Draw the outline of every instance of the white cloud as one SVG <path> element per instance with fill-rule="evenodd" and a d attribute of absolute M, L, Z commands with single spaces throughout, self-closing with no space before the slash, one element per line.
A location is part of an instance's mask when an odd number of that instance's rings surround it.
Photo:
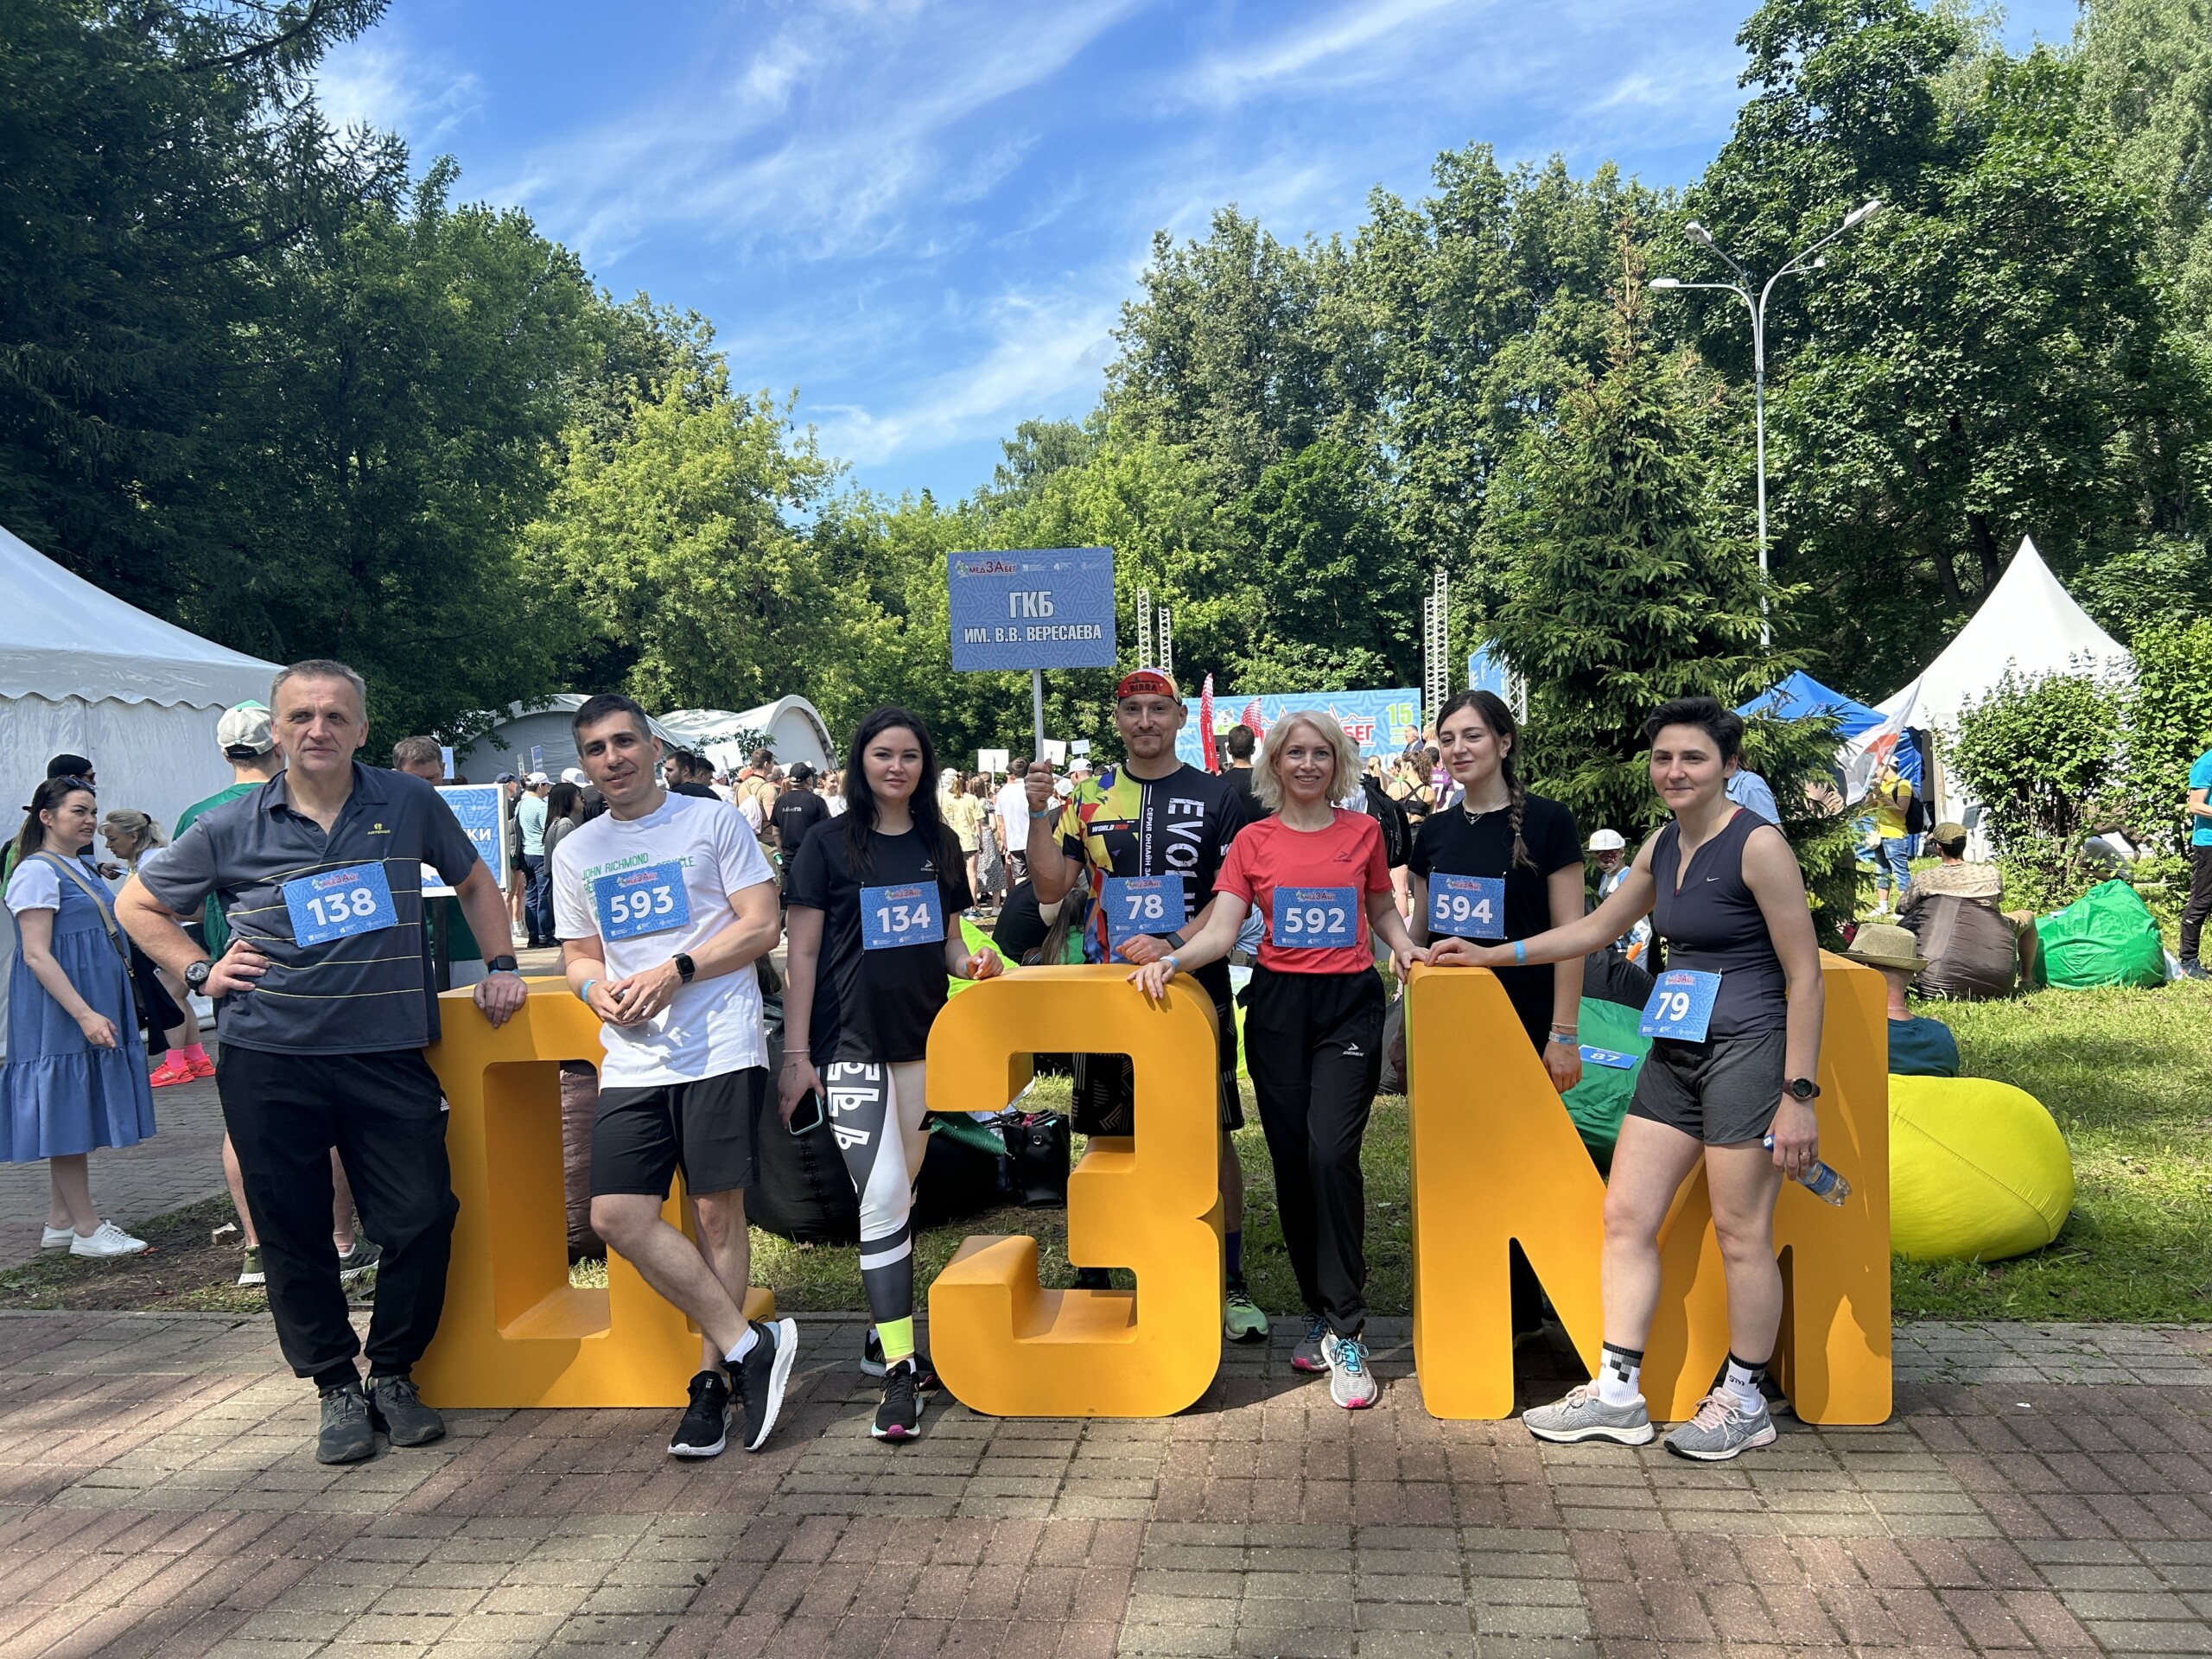
<path fill-rule="evenodd" d="M 483 86 L 480 76 L 411 54 L 389 31 L 378 31 L 345 43 L 323 60 L 315 74 L 316 99 L 327 118 L 339 129 L 361 125 L 397 131 L 414 143 L 435 143 L 483 105 Z"/>
<path fill-rule="evenodd" d="M 1009 16 L 979 4 L 921 10 L 912 5 L 791 12 L 737 65 L 670 88 L 653 104 L 534 153 L 499 192 L 527 200 L 542 222 L 596 262 L 612 261 L 657 230 L 682 226 L 795 261 L 864 256 L 898 243 L 912 203 L 980 197 L 1019 164 L 1033 139 L 1017 130 L 961 156 L 950 136 L 963 123 L 1051 79 L 1144 0 L 1087 0 Z"/>
<path fill-rule="evenodd" d="M 859 465 L 875 465 L 902 453 L 925 453 L 966 441 L 1005 435 L 1020 420 L 1062 408 L 1087 408 L 1096 398 L 1103 372 L 1115 348 L 1110 333 L 1118 318 L 1118 300 L 1012 293 L 1001 296 L 987 308 L 990 342 L 972 361 L 931 377 L 905 391 L 895 406 L 881 412 L 860 404 L 817 404 L 807 413 L 817 422 L 824 451 Z"/>
<path fill-rule="evenodd" d="M 1401 32 L 1443 13 L 1458 12 L 1463 20 L 1481 9 L 1463 0 L 1353 0 L 1352 3 L 1237 51 L 1218 53 L 1199 62 L 1179 81 L 1183 94 L 1194 101 L 1218 105 L 1234 105 L 1294 84 L 1308 90 L 1380 78 L 1407 54 L 1425 49 L 1432 37 L 1427 30 L 1411 39 Z"/>

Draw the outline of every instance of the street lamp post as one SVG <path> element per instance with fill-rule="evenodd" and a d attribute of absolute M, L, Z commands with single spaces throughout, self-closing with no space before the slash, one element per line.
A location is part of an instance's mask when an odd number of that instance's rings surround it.
<path fill-rule="evenodd" d="M 1764 413 L 1764 315 L 1767 301 L 1782 276 L 1825 266 L 1820 251 L 1878 211 L 1880 200 L 1871 199 L 1849 213 L 1837 228 L 1791 257 L 1760 287 L 1756 300 L 1751 292 L 1752 280 L 1738 262 L 1715 244 L 1710 233 L 1694 219 L 1685 226 L 1685 234 L 1723 259 L 1738 280 L 1735 283 L 1686 283 L 1671 276 L 1651 279 L 1649 285 L 1653 289 L 1710 289 L 1732 293 L 1744 302 L 1751 316 L 1753 334 L 1758 559 L 1762 579 L 1762 646 L 1770 645 L 1764 586 L 1769 569 Z"/>

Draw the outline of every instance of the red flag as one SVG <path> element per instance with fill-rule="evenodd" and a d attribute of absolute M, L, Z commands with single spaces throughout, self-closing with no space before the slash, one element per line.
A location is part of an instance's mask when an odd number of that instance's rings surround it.
<path fill-rule="evenodd" d="M 1205 677 L 1200 695 L 1200 719 L 1202 753 L 1205 767 L 1210 772 L 1218 772 L 1218 762 L 1213 728 L 1213 677 L 1210 672 Z"/>

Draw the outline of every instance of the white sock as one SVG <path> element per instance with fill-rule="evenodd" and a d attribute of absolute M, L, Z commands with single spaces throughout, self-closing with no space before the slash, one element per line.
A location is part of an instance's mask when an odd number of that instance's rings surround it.
<path fill-rule="evenodd" d="M 1739 1360 L 1732 1351 L 1728 1357 L 1722 1389 L 1734 1398 L 1741 1409 L 1748 1414 L 1754 1414 L 1763 1408 L 1764 1399 L 1761 1384 L 1766 1374 L 1766 1365 L 1749 1365 Z"/>
<path fill-rule="evenodd" d="M 734 1370 L 759 1341 L 758 1332 L 749 1321 L 739 1342 L 725 1357 L 727 1365 Z"/>
<path fill-rule="evenodd" d="M 1642 1400 L 1639 1382 L 1643 1351 L 1624 1350 L 1607 1344 L 1601 1350 L 1600 1363 L 1596 1379 L 1599 1400 L 1607 1406 L 1622 1407 L 1634 1404 Z"/>

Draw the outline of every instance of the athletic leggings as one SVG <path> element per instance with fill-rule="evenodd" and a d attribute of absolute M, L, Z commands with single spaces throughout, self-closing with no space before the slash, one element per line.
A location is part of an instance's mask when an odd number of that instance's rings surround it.
<path fill-rule="evenodd" d="M 825 1103 L 832 1129 L 860 1200 L 860 1267 L 868 1308 L 891 1358 L 912 1351 L 914 1286 L 911 1218 L 913 1187 L 925 1151 L 925 1075 L 924 1064 L 837 1060 L 823 1068 Z"/>
<path fill-rule="evenodd" d="M 1342 1338 L 1358 1334 L 1364 1319 L 1364 1186 L 1360 1164 L 1361 1145 L 1379 1078 L 1385 999 L 1380 977 L 1371 970 L 1344 974 L 1286 973 L 1256 968 L 1248 994 L 1244 1049 L 1270 1155 L 1286 1246 L 1306 1305 Z"/>

